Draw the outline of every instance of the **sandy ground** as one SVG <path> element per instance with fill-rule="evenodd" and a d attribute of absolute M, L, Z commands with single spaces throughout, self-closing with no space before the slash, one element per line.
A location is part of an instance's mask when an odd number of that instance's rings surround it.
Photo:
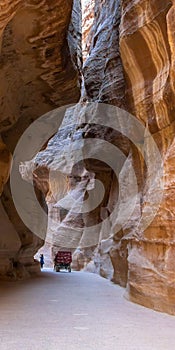
<path fill-rule="evenodd" d="M 48 269 L 44 269 L 40 277 L 23 282 L 2 282 L 0 286 L 0 349 L 5 350 L 80 350 L 173 350 L 175 347 L 175 317 L 153 311 L 129 302 L 122 297 L 125 290 L 96 275 L 80 272 L 64 272 L 56 273 Z"/>

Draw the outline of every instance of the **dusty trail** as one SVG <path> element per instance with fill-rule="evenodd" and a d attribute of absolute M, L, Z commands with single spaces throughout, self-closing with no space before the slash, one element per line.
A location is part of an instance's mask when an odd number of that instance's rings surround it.
<path fill-rule="evenodd" d="M 172 350 L 174 346 L 175 317 L 155 312 L 140 306 L 130 303 L 123 298 L 124 289 L 112 284 L 108 281 L 96 275 L 80 272 L 67 273 L 67 272 L 56 273 L 46 268 L 42 273 L 40 277 L 24 282 L 13 283 L 2 282 L 0 288 L 0 350 L 64 350 Z"/>

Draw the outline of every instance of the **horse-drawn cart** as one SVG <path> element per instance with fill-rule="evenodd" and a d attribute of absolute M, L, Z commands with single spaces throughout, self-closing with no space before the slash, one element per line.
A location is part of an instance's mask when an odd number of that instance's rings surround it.
<path fill-rule="evenodd" d="M 57 273 L 58 272 L 62 269 L 66 269 L 69 272 L 71 272 L 72 253 L 68 251 L 58 251 L 55 257 L 54 262 L 54 269 Z"/>

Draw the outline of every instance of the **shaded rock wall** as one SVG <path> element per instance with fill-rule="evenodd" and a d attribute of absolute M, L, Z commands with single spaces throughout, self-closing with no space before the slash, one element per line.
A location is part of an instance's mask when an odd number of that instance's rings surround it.
<path fill-rule="evenodd" d="M 67 111 L 60 130 L 49 143 L 45 151 L 40 153 L 34 161 L 37 165 L 33 175 L 39 177 L 42 186 L 42 176 L 46 173 L 52 172 L 52 180 L 54 172 L 62 171 L 69 183 L 69 193 L 70 197 L 75 186 L 76 189 L 75 196 L 86 196 L 86 192 L 82 185 L 84 181 L 84 172 L 88 175 L 93 174 L 94 178 L 99 180 L 103 183 L 105 190 L 105 196 L 101 203 L 96 209 L 88 214 L 84 214 L 75 216 L 75 207 L 71 208 L 70 212 L 64 211 L 63 217 L 61 217 L 58 206 L 56 211 L 55 205 L 58 200 L 57 195 L 60 190 L 59 180 L 57 179 L 58 184 L 56 188 L 48 176 L 48 188 L 47 197 L 49 212 L 49 217 L 54 217 L 56 221 L 50 223 L 48 230 L 48 240 L 51 240 L 55 250 L 65 246 L 70 249 L 71 248 L 82 247 L 74 253 L 74 268 L 79 269 L 86 266 L 86 268 L 98 272 L 105 277 L 112 277 L 112 263 L 114 267 L 114 273 L 113 280 L 126 286 L 128 269 L 126 244 L 120 244 L 121 234 L 115 238 L 115 242 L 110 240 L 98 247 L 98 242 L 103 238 L 110 236 L 111 225 L 110 223 L 99 226 L 95 228 L 93 238 L 88 239 L 87 226 L 96 225 L 103 221 L 103 216 L 107 215 L 111 212 L 117 197 L 118 185 L 113 173 L 109 167 L 100 162 L 86 161 L 80 166 L 72 167 L 76 159 L 76 154 L 72 149 L 86 150 L 86 138 L 97 135 L 101 138 L 111 142 L 118 147 L 123 150 L 126 155 L 130 157 L 130 162 L 133 163 L 129 154 L 130 144 L 124 137 L 114 132 L 111 136 L 111 131 L 104 127 L 92 127 L 88 122 L 88 115 L 93 124 L 93 114 L 95 116 L 93 105 L 87 105 L 80 101 L 80 104 Z M 95 5 L 95 16 L 93 26 L 89 26 L 89 18 L 90 6 L 88 2 L 85 8 L 84 19 L 85 22 L 87 14 L 88 28 L 84 35 L 88 37 L 88 29 L 91 33 L 89 36 L 92 39 L 88 48 L 89 54 L 84 65 L 83 74 L 85 86 L 83 92 L 83 101 L 89 102 L 93 101 L 113 103 L 117 106 L 126 108 L 125 91 L 125 83 L 119 50 L 120 2 L 112 1 L 108 4 L 97 1 Z M 91 158 L 95 158 L 101 150 L 100 146 L 96 150 L 90 152 Z M 28 174 L 33 169 L 30 169 L 31 163 L 25 165 L 28 170 L 24 170 L 23 177 L 27 179 L 25 172 Z M 91 263 L 91 267 L 87 266 L 89 262 L 94 259 L 95 264 Z M 74 186 L 69 182 L 69 178 L 74 179 Z M 111 257 L 119 255 L 119 259 L 114 259 Z M 48 197 L 49 187 L 52 195 Z M 75 126 L 78 118 L 79 127 Z M 108 248 L 102 249 L 105 244 Z M 128 162 L 125 166 L 127 172 Z M 71 126 L 68 125 L 71 119 Z M 93 183 L 92 188 L 96 185 Z"/>
<path fill-rule="evenodd" d="M 80 1 L 64 1 L 60 0 L 42 1 L 7 1 L 1 1 L 0 26 L 0 111 L 0 130 L 2 138 L 0 145 L 0 190 L 3 207 L 0 209 L 2 218 L 1 232 L 2 242 L 0 252 L 0 261 L 6 259 L 6 269 L 0 267 L 0 274 L 7 274 L 12 277 L 19 273 L 20 277 L 28 272 L 35 270 L 33 256 L 43 242 L 25 227 L 15 210 L 8 185 L 3 188 L 8 179 L 11 158 L 10 153 L 12 153 L 19 139 L 28 126 L 37 118 L 43 114 L 57 107 L 72 103 L 77 102 L 80 96 L 80 87 L 81 79 L 80 75 L 82 58 L 81 57 L 81 8 Z M 13 246 L 12 241 L 19 243 Z"/>
<path fill-rule="evenodd" d="M 83 72 L 86 94 L 88 101 L 95 101 L 114 104 L 121 108 L 125 106 L 125 85 L 122 66 L 119 51 L 119 36 L 120 12 L 120 1 L 112 1 L 108 2 L 99 0 L 95 2 L 95 9 L 94 7 L 95 15 L 92 30 L 92 37 L 89 55 L 85 62 Z"/>

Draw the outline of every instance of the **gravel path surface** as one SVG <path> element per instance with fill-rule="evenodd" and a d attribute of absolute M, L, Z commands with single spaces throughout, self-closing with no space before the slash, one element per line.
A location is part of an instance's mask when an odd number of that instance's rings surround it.
<path fill-rule="evenodd" d="M 1 282 L 0 289 L 0 350 L 53 350 L 173 350 L 175 347 L 175 317 L 153 311 L 127 301 L 123 297 L 124 291 L 125 290 L 96 275 L 80 272 L 64 272 L 56 273 L 48 269 L 44 269 L 40 277 L 30 280 L 16 283 L 12 282 Z"/>

